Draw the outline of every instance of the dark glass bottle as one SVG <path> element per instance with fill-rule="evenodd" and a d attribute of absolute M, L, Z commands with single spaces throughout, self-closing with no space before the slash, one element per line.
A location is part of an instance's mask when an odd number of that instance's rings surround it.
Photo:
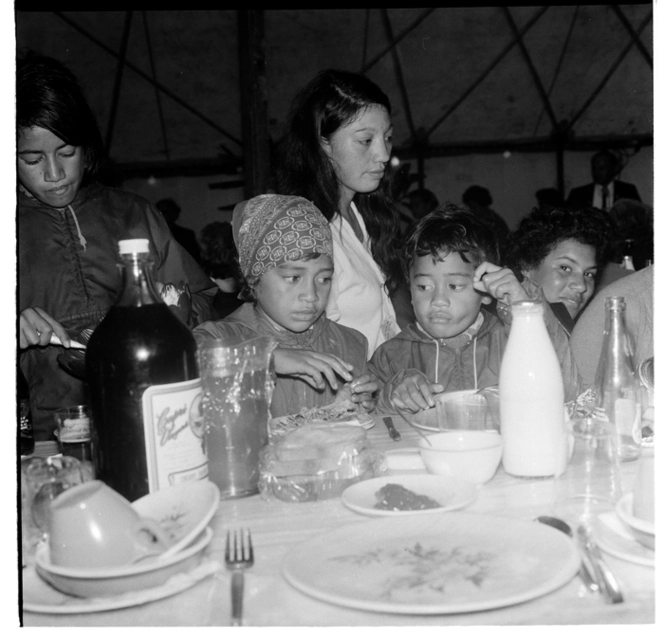
<path fill-rule="evenodd" d="M 19 366 L 17 366 L 17 408 L 18 436 L 21 456 L 33 454 L 35 444 L 29 397 L 29 386 L 27 380 Z"/>
<path fill-rule="evenodd" d="M 201 388 L 196 355 L 196 344 L 191 332 L 172 312 L 156 292 L 152 280 L 148 239 L 119 241 L 123 268 L 123 288 L 118 300 L 92 334 L 86 350 L 86 372 L 93 420 L 97 477 L 131 501 L 172 484 L 207 477 L 207 460 L 200 408 Z"/>

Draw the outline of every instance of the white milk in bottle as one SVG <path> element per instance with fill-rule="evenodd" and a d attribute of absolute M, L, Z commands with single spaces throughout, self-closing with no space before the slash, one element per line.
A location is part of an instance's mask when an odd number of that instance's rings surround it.
<path fill-rule="evenodd" d="M 560 475 L 565 469 L 567 457 L 567 438 L 564 427 L 564 388 L 559 362 L 545 325 L 543 317 L 544 308 L 542 301 L 516 301 L 512 306 L 512 326 L 502 361 L 499 375 L 501 432 L 504 444 L 502 463 L 506 472 L 517 477 L 548 477 Z"/>

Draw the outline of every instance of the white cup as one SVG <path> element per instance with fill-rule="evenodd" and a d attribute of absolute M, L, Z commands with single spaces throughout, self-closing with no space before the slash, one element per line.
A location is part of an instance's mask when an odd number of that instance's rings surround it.
<path fill-rule="evenodd" d="M 170 544 L 167 535 L 156 521 L 141 517 L 128 500 L 99 480 L 80 484 L 65 491 L 53 500 L 50 507 L 48 524 L 50 560 L 55 565 L 82 568 L 94 568 L 127 565 L 148 556 L 162 553 Z"/>

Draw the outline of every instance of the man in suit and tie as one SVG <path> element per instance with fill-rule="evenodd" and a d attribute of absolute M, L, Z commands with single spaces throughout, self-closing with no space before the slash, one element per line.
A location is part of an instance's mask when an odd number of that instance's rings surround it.
<path fill-rule="evenodd" d="M 594 154 L 591 161 L 591 167 L 593 183 L 574 188 L 570 191 L 565 205 L 572 208 L 592 206 L 608 212 L 618 200 L 624 199 L 641 200 L 636 187 L 632 184 L 613 179 L 618 172 L 619 164 L 617 157 L 611 151 L 605 150 Z"/>

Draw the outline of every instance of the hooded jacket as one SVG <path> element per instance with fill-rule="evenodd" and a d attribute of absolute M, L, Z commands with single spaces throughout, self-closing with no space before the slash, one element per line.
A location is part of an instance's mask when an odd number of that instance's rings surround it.
<path fill-rule="evenodd" d="M 410 324 L 405 330 L 379 347 L 369 362 L 369 371 L 382 385 L 377 406 L 377 413 L 396 413 L 390 398 L 393 391 L 405 377 L 414 374 L 421 374 L 431 383 L 441 384 L 446 392 L 498 386 L 500 366 L 509 333 L 509 325 L 484 308 L 480 309 L 483 321 L 476 332 L 469 331 L 451 339 L 436 339 L 428 335 L 416 324 Z M 566 402 L 575 399 L 582 390 L 578 370 L 571 357 L 568 339 L 564 329 L 545 304 L 545 323 L 561 364 Z"/>
<path fill-rule="evenodd" d="M 251 302 L 247 302 L 221 321 L 208 321 L 196 327 L 194 333 L 198 340 L 220 339 L 236 343 L 260 336 L 268 336 L 274 338 L 279 348 L 293 348 L 310 350 L 335 355 L 354 366 L 352 373 L 354 378 L 366 372 L 368 352 L 368 342 L 365 336 L 353 329 L 341 325 L 326 318 L 325 313 L 304 333 L 294 333 L 278 326 Z M 321 407 L 335 402 L 338 391 L 334 391 L 327 382 L 322 390 L 317 390 L 302 379 L 288 376 L 277 376 L 270 407 L 271 418 L 297 413 L 303 408 Z"/>
<path fill-rule="evenodd" d="M 95 327 L 113 304 L 120 291 L 122 279 L 119 263 L 118 240 L 131 238 L 148 238 L 154 262 L 154 276 L 157 281 L 177 283 L 181 280 L 187 283 L 192 294 L 193 313 L 196 323 L 212 317 L 211 300 L 217 289 L 196 263 L 173 238 L 162 215 L 145 200 L 134 194 L 95 184 L 80 189 L 73 202 L 64 209 L 51 208 L 22 190 L 18 195 L 18 312 L 33 307 L 40 307 L 62 324 L 72 338 L 79 339 L 80 330 Z M 40 440 L 49 438 L 55 428 L 53 412 L 57 408 L 86 402 L 85 384 L 64 371 L 57 363 L 57 356 L 66 351 L 60 346 L 28 347 L 20 353 L 20 365 L 29 383 L 32 415 L 36 438 Z"/>

